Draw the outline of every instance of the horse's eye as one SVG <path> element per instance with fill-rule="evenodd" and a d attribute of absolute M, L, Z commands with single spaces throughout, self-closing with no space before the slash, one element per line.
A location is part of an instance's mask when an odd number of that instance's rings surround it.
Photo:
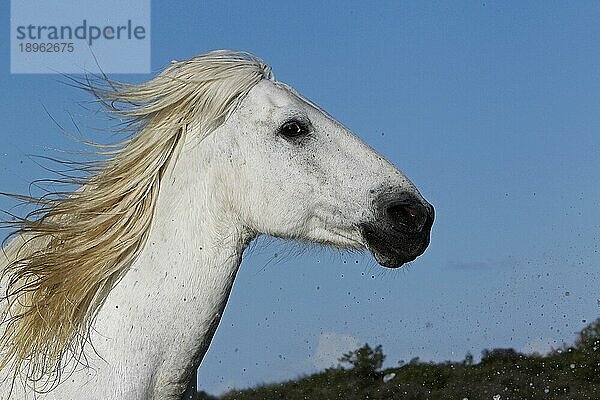
<path fill-rule="evenodd" d="M 283 136 L 289 138 L 294 138 L 306 134 L 308 131 L 305 126 L 301 123 L 297 121 L 290 121 L 283 124 L 278 132 Z"/>

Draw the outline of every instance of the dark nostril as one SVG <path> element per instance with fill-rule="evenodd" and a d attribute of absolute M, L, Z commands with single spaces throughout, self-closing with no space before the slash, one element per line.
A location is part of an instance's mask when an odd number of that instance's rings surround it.
<path fill-rule="evenodd" d="M 423 204 L 410 202 L 411 203 L 393 203 L 386 208 L 386 212 L 388 217 L 396 229 L 403 227 L 403 228 L 415 231 L 421 231 L 428 220 L 429 214 L 427 209 Z"/>

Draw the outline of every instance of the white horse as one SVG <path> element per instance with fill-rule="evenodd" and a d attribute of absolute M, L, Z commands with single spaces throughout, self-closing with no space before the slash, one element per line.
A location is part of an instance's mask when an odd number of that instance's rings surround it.
<path fill-rule="evenodd" d="M 82 166 L 87 178 L 78 180 L 80 190 L 34 201 L 38 208 L 29 217 L 13 223 L 16 232 L 0 256 L 6 294 L 0 343 L 2 384 L 0 399 L 125 399 L 178 399 L 200 364 L 218 325 L 246 246 L 260 234 L 347 249 L 369 249 L 380 265 L 395 268 L 418 257 L 428 246 L 434 210 L 401 172 L 312 102 L 271 77 L 270 67 L 255 56 L 242 52 L 214 51 L 185 61 L 174 62 L 150 82 L 133 85 L 109 81 L 103 86 L 86 86 L 117 116 L 128 121 L 135 133 L 120 146 L 100 148 L 101 160 Z"/>

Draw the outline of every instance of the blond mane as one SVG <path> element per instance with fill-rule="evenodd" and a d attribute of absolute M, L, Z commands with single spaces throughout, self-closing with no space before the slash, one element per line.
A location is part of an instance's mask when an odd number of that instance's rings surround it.
<path fill-rule="evenodd" d="M 174 62 L 152 80 L 138 84 L 128 84 L 105 80 L 80 82 L 84 88 L 96 96 L 111 114 L 125 120 L 136 133 L 116 146 L 96 146 L 97 160 L 85 163 L 80 167 L 86 177 L 72 181 L 81 186 L 79 190 L 40 199 L 25 199 L 37 208 L 25 218 L 5 224 L 14 228 L 14 239 L 5 250 L 7 262 L 2 271 L 6 287 L 3 321 L 4 332 L 0 340 L 0 369 L 12 368 L 16 374 L 31 380 L 47 379 L 57 381 L 64 361 L 70 357 L 80 358 L 94 318 L 113 287 L 126 272 L 144 245 L 151 225 L 161 181 L 170 162 L 175 159 L 187 134 L 187 126 L 191 123 L 200 128 L 194 131 L 200 140 L 224 122 L 248 93 L 261 79 L 270 77 L 271 70 L 263 61 L 248 53 L 221 50 L 208 53 L 180 62 Z"/>

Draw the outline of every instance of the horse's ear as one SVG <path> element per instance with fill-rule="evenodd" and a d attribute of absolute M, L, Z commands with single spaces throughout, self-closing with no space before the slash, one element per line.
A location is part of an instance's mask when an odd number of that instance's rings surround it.
<path fill-rule="evenodd" d="M 265 72 L 265 75 L 267 79 L 272 81 L 275 82 L 276 82 L 276 79 L 271 67 L 269 66 L 267 66 L 267 68 Z"/>

